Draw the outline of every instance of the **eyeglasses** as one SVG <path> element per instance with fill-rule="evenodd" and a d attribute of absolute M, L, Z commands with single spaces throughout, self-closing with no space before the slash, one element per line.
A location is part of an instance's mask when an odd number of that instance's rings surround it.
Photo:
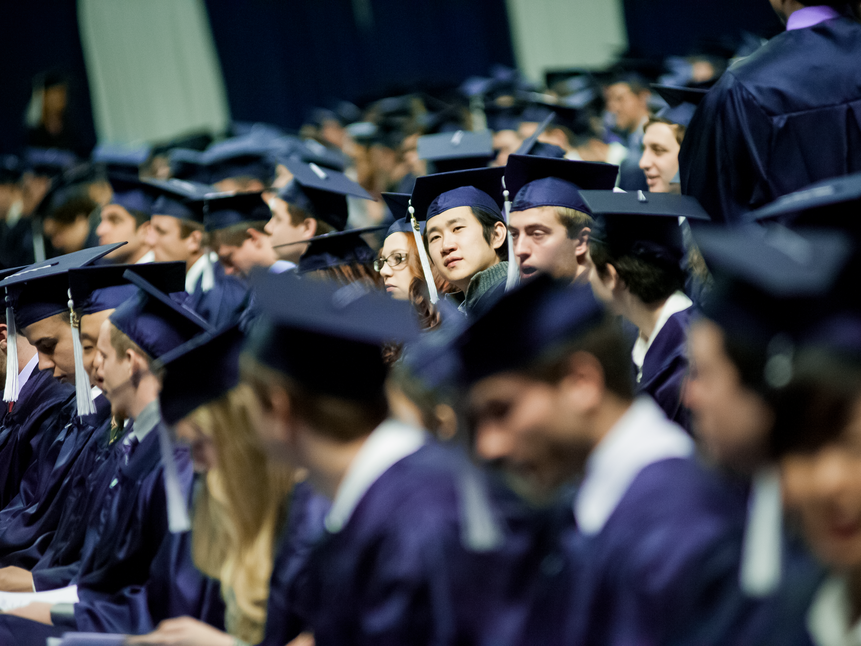
<path fill-rule="evenodd" d="M 385 264 L 392 268 L 396 268 L 406 262 L 408 258 L 408 254 L 401 252 L 395 252 L 385 258 L 378 258 L 373 262 L 373 266 L 376 271 L 380 272 Z"/>

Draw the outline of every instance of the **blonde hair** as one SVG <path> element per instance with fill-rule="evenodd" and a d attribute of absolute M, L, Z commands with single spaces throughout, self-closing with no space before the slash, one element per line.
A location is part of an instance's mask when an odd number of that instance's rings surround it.
<path fill-rule="evenodd" d="M 185 420 L 213 440 L 219 459 L 218 465 L 207 473 L 204 487 L 197 493 L 192 526 L 192 552 L 195 565 L 205 574 L 220 581 L 226 608 L 225 627 L 231 635 L 249 643 L 257 643 L 263 639 L 266 617 L 266 607 L 276 541 L 284 519 L 285 500 L 292 488 L 293 474 L 285 467 L 270 462 L 256 438 L 251 422 L 251 406 L 255 406 L 253 393 L 249 386 L 239 385 L 220 398 L 196 410 Z"/>

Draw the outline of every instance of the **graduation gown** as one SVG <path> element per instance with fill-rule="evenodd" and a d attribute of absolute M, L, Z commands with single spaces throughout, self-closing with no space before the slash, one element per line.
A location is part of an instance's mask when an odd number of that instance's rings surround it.
<path fill-rule="evenodd" d="M 65 497 L 71 486 L 69 475 L 93 435 L 108 422 L 110 415 L 110 405 L 101 394 L 96 400 L 97 413 L 82 418 L 78 416 L 75 397 L 73 392 L 70 399 L 66 402 L 60 415 L 60 420 L 67 420 L 57 434 L 42 441 L 38 455 L 24 476 L 19 493 L 0 513 L 0 564 L 31 569 L 44 554 L 52 539 L 65 505 Z"/>
<path fill-rule="evenodd" d="M 53 378 L 51 371 L 40 371 L 36 369 L 21 389 L 18 400 L 4 416 L 2 430 L 0 430 L 0 510 L 4 507 L 18 494 L 23 476 L 33 460 L 34 455 L 38 454 L 41 442 L 62 427 L 59 417 L 65 403 L 73 393 L 72 387 Z"/>
<path fill-rule="evenodd" d="M 691 412 L 682 404 L 682 389 L 689 370 L 689 361 L 687 355 L 687 334 L 692 313 L 692 308 L 671 315 L 653 341 L 645 356 L 639 381 L 637 385 L 637 394 L 649 394 L 669 418 L 690 432 L 691 428 Z"/>
<path fill-rule="evenodd" d="M 218 262 L 212 262 L 214 284 L 211 289 L 204 291 L 204 275 L 198 278 L 186 304 L 190 307 L 216 329 L 222 329 L 240 320 L 250 305 L 250 291 L 240 280 L 225 273 L 222 265 Z"/>
<path fill-rule="evenodd" d="M 783 32 L 750 56 L 734 64 L 704 98 L 691 121 L 680 151 L 682 193 L 696 197 L 716 222 L 740 223 L 743 214 L 814 182 L 861 171 L 861 68 L 858 64 L 858 52 L 861 48 L 861 24 L 842 16 L 811 27 Z"/>

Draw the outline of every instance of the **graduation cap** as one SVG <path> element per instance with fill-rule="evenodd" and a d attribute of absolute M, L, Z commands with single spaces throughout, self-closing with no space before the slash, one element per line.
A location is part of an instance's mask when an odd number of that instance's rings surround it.
<path fill-rule="evenodd" d="M 252 193 L 212 193 L 205 195 L 202 199 L 203 218 L 206 231 L 215 231 L 224 229 L 237 224 L 268 221 L 271 216 L 271 211 L 266 202 L 264 202 L 260 192 Z"/>
<path fill-rule="evenodd" d="M 92 161 L 105 167 L 108 172 L 119 172 L 131 175 L 138 175 L 141 166 L 149 160 L 153 151 L 151 145 L 127 146 L 115 144 L 99 144 L 93 151 L 91 156 Z"/>
<path fill-rule="evenodd" d="M 58 314 L 69 314 L 72 327 L 73 349 L 77 352 L 75 345 L 80 346 L 80 335 L 70 308 L 70 293 L 67 273 L 71 269 L 88 266 L 125 244 L 122 242 L 83 250 L 30 265 L 6 276 L 0 283 L 0 287 L 5 291 L 7 335 L 7 372 L 4 401 L 11 402 L 18 400 L 18 384 L 17 329 L 27 327 L 32 324 Z M 76 375 L 76 392 L 79 415 L 87 414 L 90 390 L 87 375 Z"/>
<path fill-rule="evenodd" d="M 684 257 L 685 250 L 679 218 L 708 221 L 709 217 L 696 199 L 689 196 L 661 193 L 645 193 L 641 191 L 626 193 L 610 191 L 583 190 L 579 193 L 595 219 L 590 238 L 608 247 L 615 256 L 632 255 L 648 261 L 679 265 Z"/>
<path fill-rule="evenodd" d="M 262 314 L 251 332 L 247 350 L 259 362 L 292 378 L 311 391 L 351 400 L 366 401 L 382 397 L 387 371 L 381 352 L 382 345 L 388 342 L 406 342 L 418 337 L 419 327 L 414 310 L 408 303 L 390 298 L 385 294 L 358 283 L 342 286 L 332 281 L 310 281 L 288 274 L 261 272 L 252 278 Z"/>
<path fill-rule="evenodd" d="M 410 234 L 413 230 L 408 211 L 410 203 L 411 194 L 391 193 L 382 193 L 383 198 L 394 218 L 394 221 L 389 228 L 385 237 L 397 232 Z M 420 226 L 423 232 L 425 221 L 421 221 Z"/>
<path fill-rule="evenodd" d="M 505 184 L 510 194 L 515 196 L 510 211 L 522 211 L 543 206 L 555 206 L 569 208 L 591 215 L 591 211 L 580 196 L 580 189 L 597 190 L 613 190 L 618 172 L 618 167 L 612 164 L 554 159 L 517 154 L 509 156 L 505 171 Z"/>
<path fill-rule="evenodd" d="M 125 278 L 125 271 L 129 270 L 146 279 L 160 289 L 167 292 L 184 291 L 185 263 L 181 262 L 124 265 L 99 265 L 68 269 L 67 275 L 69 300 L 67 305 L 72 312 L 73 349 L 74 353 L 76 384 L 76 390 L 79 400 L 79 415 L 90 414 L 96 412 L 83 363 L 83 351 L 80 341 L 80 318 L 93 313 L 116 308 L 137 293 L 138 289 Z"/>
<path fill-rule="evenodd" d="M 151 215 L 167 215 L 182 220 L 187 220 L 203 224 L 203 199 L 214 192 L 213 186 L 184 180 L 172 179 L 165 180 L 149 179 L 143 182 L 153 191 L 156 196 L 151 208 Z"/>
<path fill-rule="evenodd" d="M 150 216 L 157 195 L 155 190 L 144 181 L 140 180 L 137 176 L 124 173 L 113 172 L 108 175 L 108 180 L 111 186 L 113 194 L 110 203 L 118 205 L 130 212 L 139 212 Z"/>
<path fill-rule="evenodd" d="M 376 256 L 374 251 L 361 236 L 368 233 L 383 230 L 384 226 L 373 226 L 363 228 L 332 232 L 295 243 L 287 243 L 292 244 L 310 243 L 308 247 L 299 260 L 297 270 L 299 274 L 347 265 L 372 263 Z"/>
<path fill-rule="evenodd" d="M 279 192 L 279 197 L 290 205 L 291 204 L 307 212 L 313 217 L 325 222 L 340 231 L 346 227 L 348 216 L 347 196 L 351 196 L 374 201 L 373 197 L 358 184 L 342 173 L 331 169 L 325 169 L 314 163 L 305 164 L 297 160 L 286 160 L 285 165 L 293 175 L 293 180 Z"/>
<path fill-rule="evenodd" d="M 477 318 L 453 341 L 451 349 L 459 353 L 463 370 L 460 378 L 468 385 L 494 374 L 520 369 L 557 355 L 560 348 L 600 325 L 606 320 L 606 312 L 602 304 L 596 299 L 588 285 L 564 286 L 545 274 L 507 293 L 485 313 Z"/>
<path fill-rule="evenodd" d="M 669 105 L 657 113 L 658 117 L 686 127 L 690 124 L 697 107 L 707 93 L 706 89 L 653 84 L 651 86 L 664 100 Z"/>
<path fill-rule="evenodd" d="M 162 356 L 156 363 L 156 368 L 162 371 L 162 387 L 159 395 L 162 417 L 167 424 L 173 426 L 199 407 L 220 398 L 239 383 L 239 358 L 244 340 L 244 336 L 237 325 L 214 334 L 202 334 Z"/>
<path fill-rule="evenodd" d="M 123 275 L 125 279 L 139 288 L 135 296 L 118 306 L 108 318 L 116 328 L 123 333 L 152 359 L 156 359 L 202 332 L 211 331 L 209 324 L 192 310 L 157 288 L 133 270 L 126 270 Z"/>
<path fill-rule="evenodd" d="M 510 130 L 517 131 L 521 122 L 521 106 L 517 105 L 503 106 L 498 106 L 494 104 L 490 104 L 485 107 L 485 114 L 488 126 L 492 131 L 497 132 L 505 130 Z"/>
<path fill-rule="evenodd" d="M 169 164 L 172 178 L 200 183 L 210 184 L 211 179 L 210 169 L 204 160 L 202 152 L 196 149 L 176 148 L 170 151 L 169 160 Z"/>
<path fill-rule="evenodd" d="M 304 163 L 309 164 L 313 163 L 325 169 L 330 169 L 342 172 L 349 164 L 348 158 L 339 150 L 330 148 L 313 139 L 306 139 L 299 142 L 299 146 L 294 149 L 292 156 Z"/>
<path fill-rule="evenodd" d="M 68 150 L 39 148 L 32 147 L 25 150 L 24 155 L 24 163 L 26 170 L 36 175 L 51 177 L 56 177 L 75 165 L 78 160 L 76 155 L 72 152 Z"/>
<path fill-rule="evenodd" d="M 210 174 L 209 181 L 214 184 L 229 178 L 242 177 L 253 177 L 268 185 L 272 180 L 274 173 L 274 165 L 271 155 L 271 147 L 268 141 L 261 141 L 259 137 L 251 136 L 231 138 L 210 146 L 201 156 L 201 161 L 210 168 Z"/>
<path fill-rule="evenodd" d="M 433 135 L 425 135 L 418 138 L 418 158 L 433 162 L 436 172 L 448 172 L 485 167 L 495 157 L 492 132 L 488 130 L 473 132 L 459 130 L 453 133 L 444 133 Z"/>
<path fill-rule="evenodd" d="M 21 161 L 16 155 L 6 154 L 0 156 L 0 184 L 15 184 L 19 182 L 23 173 L 23 167 Z"/>

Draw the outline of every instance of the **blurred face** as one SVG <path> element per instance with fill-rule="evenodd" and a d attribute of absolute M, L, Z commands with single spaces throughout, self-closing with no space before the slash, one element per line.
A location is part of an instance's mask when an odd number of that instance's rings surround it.
<path fill-rule="evenodd" d="M 112 324 L 109 320 L 105 320 L 101 325 L 97 343 L 97 350 L 99 357 L 96 362 L 97 380 L 101 385 L 103 393 L 110 402 L 112 413 L 116 416 L 128 417 L 133 401 L 134 389 L 132 385 L 132 367 L 130 357 L 130 352 L 122 356 L 118 355 L 110 340 Z"/>
<path fill-rule="evenodd" d="M 217 255 L 227 274 L 246 278 L 255 267 L 268 268 L 278 259 L 273 249 L 268 235 L 255 231 L 256 236 L 246 238 L 240 246 L 220 244 L 217 249 Z"/>
<path fill-rule="evenodd" d="M 586 248 L 581 248 L 581 239 L 569 239 L 567 230 L 561 223 L 554 207 L 539 207 L 510 213 L 509 232 L 513 239 L 515 254 L 519 260 L 521 277 L 525 279 L 535 275 L 540 272 L 549 274 L 556 278 L 575 278 L 580 270 L 577 260 L 578 252 L 584 253 Z"/>
<path fill-rule="evenodd" d="M 307 219 L 298 225 L 292 223 L 287 203 L 276 197 L 269 204 L 273 214 L 263 230 L 270 236 L 270 243 L 278 258 L 296 263 L 308 246 L 303 244 L 290 244 L 311 238 L 316 232 L 316 222 L 312 219 Z M 290 246 L 280 246 L 289 244 Z"/>
<path fill-rule="evenodd" d="M 676 138 L 674 128 L 668 124 L 660 123 L 653 123 L 646 129 L 643 142 L 644 146 L 644 151 L 639 164 L 646 177 L 650 192 L 658 192 L 663 193 L 670 192 L 670 185 L 679 170 L 678 158 L 680 146 Z"/>
<path fill-rule="evenodd" d="M 403 160 L 410 172 L 417 177 L 422 176 L 427 174 L 427 162 L 418 157 L 417 148 L 417 143 L 419 138 L 419 134 L 413 134 L 404 139 L 401 150 Z"/>
<path fill-rule="evenodd" d="M 725 353 L 723 331 L 713 322 L 703 319 L 693 325 L 688 336 L 691 371 L 684 393 L 684 403 L 694 414 L 695 432 L 712 458 L 722 465 L 744 472 L 753 471 L 766 457 L 768 436 L 773 424 L 773 412 L 761 397 L 742 383 L 736 366 Z"/>
<path fill-rule="evenodd" d="M 409 300 L 410 287 L 415 277 L 409 265 L 410 246 L 408 242 L 409 234 L 397 232 L 387 236 L 378 258 L 385 261 L 380 269 L 380 273 L 384 280 L 386 291 L 394 298 L 401 300 Z"/>
<path fill-rule="evenodd" d="M 493 134 L 493 149 L 499 151 L 494 162 L 494 166 L 506 166 L 509 155 L 515 152 L 523 142 L 521 136 L 515 130 L 501 130 Z"/>
<path fill-rule="evenodd" d="M 83 248 L 90 231 L 88 214 L 79 214 L 73 222 L 62 224 L 53 219 L 46 219 L 44 226 L 44 231 L 54 248 L 65 254 L 81 250 Z"/>
<path fill-rule="evenodd" d="M 39 360 L 38 370 L 51 370 L 54 377 L 66 383 L 74 384 L 75 374 L 74 354 L 69 316 L 65 314 L 59 314 L 34 323 L 22 329 L 23 334 L 30 344 L 36 348 Z"/>
<path fill-rule="evenodd" d="M 59 85 L 46 88 L 43 93 L 43 107 L 45 111 L 53 114 L 65 111 L 67 105 L 68 97 L 67 87 L 63 85 Z"/>
<path fill-rule="evenodd" d="M 205 473 L 217 466 L 217 452 L 213 439 L 204 433 L 200 427 L 189 418 L 180 421 L 175 428 L 178 440 L 190 447 L 193 466 L 195 473 Z"/>
<path fill-rule="evenodd" d="M 90 314 L 81 317 L 80 326 L 80 330 L 83 353 L 83 364 L 86 371 L 90 378 L 91 385 L 102 388 L 102 383 L 98 377 L 97 372 L 97 358 L 99 354 L 97 350 L 97 344 L 102 324 L 110 315 L 114 310 L 110 309 Z"/>
<path fill-rule="evenodd" d="M 850 423 L 838 440 L 811 454 L 793 454 L 786 457 L 781 464 L 787 488 L 800 515 L 805 536 L 812 549 L 826 564 L 836 569 L 856 569 L 861 567 L 861 400 L 858 401 Z"/>
<path fill-rule="evenodd" d="M 649 92 L 643 92 L 639 95 L 633 92 L 630 86 L 626 83 L 617 83 L 608 87 L 605 92 L 606 110 L 614 115 L 617 128 L 624 131 L 631 132 L 635 131 L 643 120 L 648 116 L 648 104 Z"/>
<path fill-rule="evenodd" d="M 505 227 L 500 222 L 495 229 L 490 244 L 484 237 L 482 225 L 468 206 L 463 206 L 448 210 L 430 219 L 427 224 L 426 235 L 430 258 L 439 271 L 443 278 L 465 292 L 473 275 L 500 262 L 495 250 L 505 242 Z"/>
<path fill-rule="evenodd" d="M 100 245 L 112 244 L 124 241 L 128 243 L 109 254 L 105 257 L 116 263 L 133 263 L 150 250 L 146 239 L 150 228 L 149 221 L 138 227 L 135 218 L 124 208 L 115 204 L 108 204 L 102 208 L 100 215 L 100 222 L 96 230 Z"/>
<path fill-rule="evenodd" d="M 478 457 L 502 470 L 515 490 L 530 499 L 540 500 L 552 495 L 555 489 L 575 476 L 592 446 L 583 433 L 582 418 L 566 406 L 566 397 L 559 387 L 511 373 L 506 373 L 486 378 L 475 385 L 469 392 L 468 417 L 474 436 L 474 450 Z"/>
<path fill-rule="evenodd" d="M 180 220 L 174 217 L 166 215 L 153 215 L 150 222 L 150 226 L 146 236 L 146 242 L 151 248 L 155 257 L 155 261 L 160 262 L 178 261 L 187 262 L 200 250 L 199 238 L 193 234 L 184 239 L 181 236 Z"/>

